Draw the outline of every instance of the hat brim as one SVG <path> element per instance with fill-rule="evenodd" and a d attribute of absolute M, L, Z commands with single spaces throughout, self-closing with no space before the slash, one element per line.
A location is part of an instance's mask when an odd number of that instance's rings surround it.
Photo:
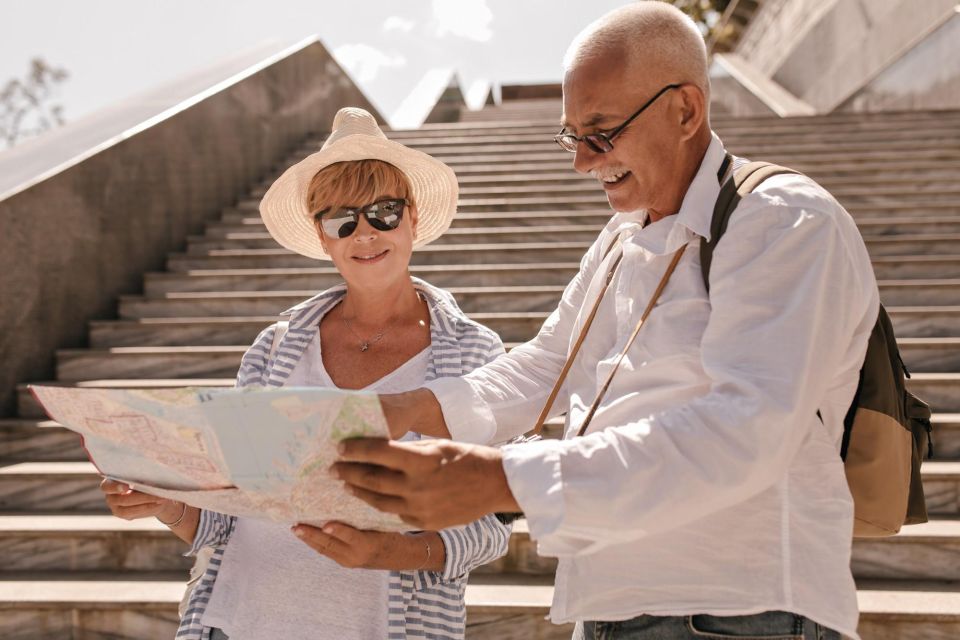
<path fill-rule="evenodd" d="M 308 210 L 306 199 L 309 186 L 316 173 L 327 166 L 338 162 L 369 159 L 381 160 L 397 167 L 408 178 L 418 213 L 417 238 L 412 246 L 416 248 L 428 244 L 444 233 L 449 227 L 456 212 L 459 188 L 455 172 L 444 163 L 424 153 L 387 139 L 354 133 L 342 138 L 287 169 L 270 187 L 260 203 L 260 214 L 269 233 L 281 245 L 302 255 L 318 259 L 330 259 L 320 241 L 314 222 L 312 212 Z"/>

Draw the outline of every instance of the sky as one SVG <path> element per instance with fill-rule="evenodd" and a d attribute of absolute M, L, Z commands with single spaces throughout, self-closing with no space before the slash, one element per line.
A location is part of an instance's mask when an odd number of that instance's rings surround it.
<path fill-rule="evenodd" d="M 500 84 L 560 81 L 560 63 L 567 45 L 585 25 L 628 0 L 408 0 L 354 0 L 335 2 L 316 0 L 33 0 L 26 2 L 4 1 L 0 35 L 0 87 L 14 77 L 25 77 L 30 59 L 38 56 L 71 74 L 56 97 L 68 122 L 119 100 L 268 42 L 290 44 L 315 33 L 389 121 L 424 76 L 446 68 L 457 71 L 469 100 L 482 100 L 487 82 Z"/>

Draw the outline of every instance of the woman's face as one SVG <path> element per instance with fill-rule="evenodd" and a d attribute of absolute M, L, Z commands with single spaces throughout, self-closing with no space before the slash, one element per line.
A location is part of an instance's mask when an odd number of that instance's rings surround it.
<path fill-rule="evenodd" d="M 372 290 L 381 290 L 410 277 L 408 269 L 416 234 L 417 214 L 415 206 L 408 204 L 403 207 L 399 224 L 395 229 L 381 230 L 371 225 L 364 214 L 358 215 L 356 222 L 356 227 L 351 234 L 341 238 L 326 231 L 318 223 L 317 230 L 322 244 L 340 273 L 350 287 Z M 398 197 L 388 193 L 373 200 L 378 203 Z M 342 218 L 342 214 L 330 212 L 324 218 Z M 361 204 L 364 208 L 374 202 Z"/>

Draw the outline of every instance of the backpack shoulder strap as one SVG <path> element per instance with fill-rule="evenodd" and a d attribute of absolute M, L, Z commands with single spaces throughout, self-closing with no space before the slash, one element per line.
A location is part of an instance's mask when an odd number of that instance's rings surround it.
<path fill-rule="evenodd" d="M 770 163 L 757 161 L 748 163 L 734 170 L 732 177 L 723 184 L 714 208 L 711 220 L 711 236 L 709 240 L 702 239 L 700 245 L 700 253 L 701 269 L 705 286 L 709 292 L 709 275 L 714 249 L 727 228 L 730 218 L 743 196 L 750 193 L 765 180 L 776 175 L 787 174 L 799 174 L 798 171 Z"/>

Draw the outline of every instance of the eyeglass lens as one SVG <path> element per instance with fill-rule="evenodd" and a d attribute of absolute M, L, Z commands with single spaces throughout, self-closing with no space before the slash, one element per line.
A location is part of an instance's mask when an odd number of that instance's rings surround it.
<path fill-rule="evenodd" d="M 397 228 L 401 222 L 406 203 L 403 199 L 388 199 L 361 207 L 342 208 L 323 215 L 320 222 L 324 232 L 331 237 L 345 238 L 353 234 L 358 225 L 359 216 L 364 215 L 368 223 L 375 229 L 382 231 L 388 231 Z"/>

